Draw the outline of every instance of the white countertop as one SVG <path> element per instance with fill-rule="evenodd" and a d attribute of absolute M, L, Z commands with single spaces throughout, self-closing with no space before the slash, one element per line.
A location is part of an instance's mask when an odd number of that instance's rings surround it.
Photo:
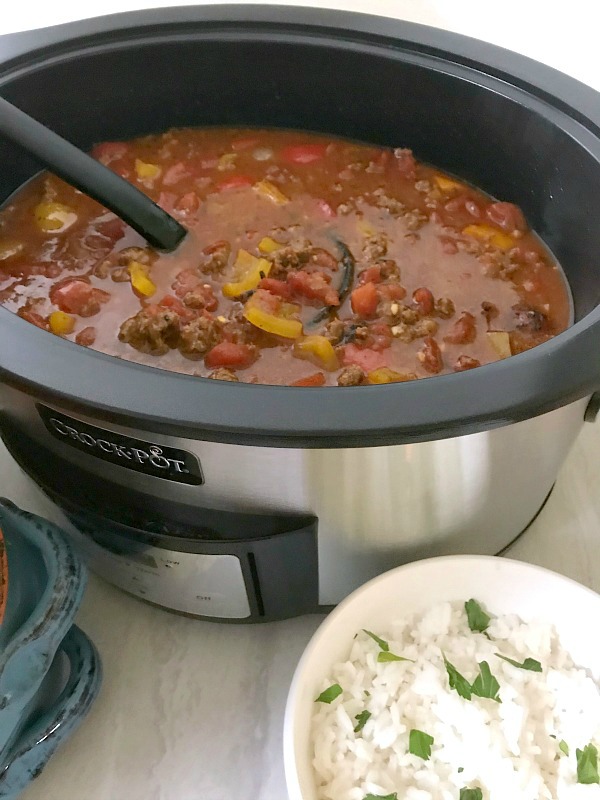
<path fill-rule="evenodd" d="M 101 695 L 81 728 L 53 758 L 43 773 L 22 796 L 22 800 L 286 800 L 282 760 L 282 720 L 287 689 L 298 658 L 321 618 L 315 616 L 257 626 L 225 625 L 187 619 L 147 606 L 92 576 L 77 622 L 97 644 L 103 660 L 105 676 Z M 589 21 L 589 0 L 576 0 L 560 5 L 540 0 L 507 0 L 491 5 L 475 0 L 334 0 L 311 5 L 367 11 L 434 25 L 481 38 L 534 57 L 600 89 L 600 61 L 597 55 L 597 29 Z M 509 556 L 549 567 L 600 591 L 600 494 L 597 490 L 600 467 L 600 424 L 586 424 L 563 468 L 547 505 L 529 530 L 510 550 Z M 71 2 L 51 3 L 32 0 L 19 4 L 4 4 L 0 26 L 2 34 L 62 22 L 80 17 L 159 5 L 186 5 L 185 1 L 156 3 L 133 0 L 89 0 L 85 7 Z M 49 505 L 27 483 L 3 448 L 0 452 L 1 493 L 23 507 L 51 516 Z"/>

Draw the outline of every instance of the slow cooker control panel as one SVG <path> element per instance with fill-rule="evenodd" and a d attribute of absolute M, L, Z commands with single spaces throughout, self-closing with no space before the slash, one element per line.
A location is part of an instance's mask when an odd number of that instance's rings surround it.
<path fill-rule="evenodd" d="M 189 614 L 214 618 L 247 619 L 252 613 L 240 560 L 236 555 L 213 555 L 172 551 L 150 546 L 141 547 L 113 533 L 107 546 L 103 546 L 90 536 L 81 533 L 73 524 L 70 532 L 77 540 L 80 550 L 94 570 L 127 591 L 147 601 Z"/>

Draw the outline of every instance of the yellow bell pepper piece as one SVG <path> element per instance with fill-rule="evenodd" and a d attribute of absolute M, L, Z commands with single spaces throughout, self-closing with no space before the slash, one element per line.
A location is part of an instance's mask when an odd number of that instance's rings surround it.
<path fill-rule="evenodd" d="M 235 167 L 235 162 L 237 158 L 238 154 L 236 153 L 229 153 L 221 156 L 218 161 L 217 168 L 220 171 L 224 171 L 236 168 Z"/>
<path fill-rule="evenodd" d="M 268 260 L 256 257 L 244 250 L 239 250 L 234 267 L 240 277 L 237 281 L 224 284 L 222 289 L 224 296 L 232 298 L 237 297 L 257 287 L 262 277 L 266 277 L 269 273 L 272 265 Z"/>
<path fill-rule="evenodd" d="M 435 175 L 434 179 L 439 188 L 444 192 L 449 192 L 454 190 L 463 188 L 462 184 L 447 177 L 442 175 Z"/>
<path fill-rule="evenodd" d="M 326 337 L 319 335 L 310 335 L 297 342 L 294 346 L 294 356 L 303 359 L 308 360 L 329 371 L 333 371 L 339 368 L 339 362 L 334 349 L 331 343 Z"/>
<path fill-rule="evenodd" d="M 261 196 L 276 204 L 281 205 L 285 204 L 289 201 L 286 195 L 281 192 L 274 184 L 266 180 L 261 180 L 253 186 L 254 190 Z"/>
<path fill-rule="evenodd" d="M 24 250 L 24 245 L 16 240 L 5 240 L 0 242 L 0 261 L 5 261 L 18 255 Z"/>
<path fill-rule="evenodd" d="M 272 314 L 255 305 L 248 303 L 243 311 L 243 315 L 250 323 L 266 332 L 290 339 L 298 339 L 302 334 L 302 323 L 298 320 Z"/>
<path fill-rule="evenodd" d="M 136 158 L 135 161 L 135 169 L 137 176 L 141 179 L 146 179 L 153 180 L 161 173 L 161 169 L 157 164 L 148 163 Z"/>
<path fill-rule="evenodd" d="M 368 381 L 372 384 L 384 384 L 396 382 L 403 382 L 416 379 L 416 375 L 412 373 L 399 373 L 387 367 L 381 367 L 368 373 Z"/>
<path fill-rule="evenodd" d="M 34 214 L 36 223 L 40 229 L 47 232 L 54 231 L 62 231 L 69 227 L 76 221 L 77 217 L 76 213 L 69 206 L 56 202 L 51 202 L 47 203 L 41 203 L 36 206 L 34 210 Z"/>
<path fill-rule="evenodd" d="M 464 228 L 462 232 L 464 234 L 489 243 L 504 250 L 507 250 L 514 246 L 515 243 L 512 237 L 487 224 L 472 224 Z"/>
<path fill-rule="evenodd" d="M 258 244 L 258 248 L 261 253 L 268 254 L 276 251 L 282 247 L 282 244 L 281 244 L 270 237 L 263 237 Z"/>
<path fill-rule="evenodd" d="M 55 311 L 50 314 L 49 319 L 49 326 L 52 333 L 59 335 L 65 335 L 69 334 L 74 330 L 75 322 L 75 318 L 70 314 L 60 311 Z"/>
<path fill-rule="evenodd" d="M 148 267 L 145 265 L 135 261 L 131 261 L 128 266 L 128 271 L 130 275 L 132 287 L 136 290 L 136 292 L 145 297 L 151 297 L 156 291 L 156 286 L 151 280 L 148 275 Z"/>
<path fill-rule="evenodd" d="M 375 236 L 376 230 L 370 223 L 363 219 L 360 219 L 356 224 L 358 231 L 363 235 L 367 237 Z"/>
<path fill-rule="evenodd" d="M 504 358 L 510 357 L 512 353 L 510 342 L 510 337 L 508 333 L 503 331 L 488 331 L 486 335 L 489 343 L 499 357 Z"/>

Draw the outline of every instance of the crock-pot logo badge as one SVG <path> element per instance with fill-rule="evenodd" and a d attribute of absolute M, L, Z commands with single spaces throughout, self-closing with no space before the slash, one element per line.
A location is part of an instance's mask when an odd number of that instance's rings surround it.
<path fill-rule="evenodd" d="M 197 457 L 186 451 L 158 445 L 129 437 L 117 437 L 115 433 L 70 418 L 54 410 L 38 404 L 38 411 L 47 429 L 54 437 L 104 460 L 137 471 L 187 484 L 198 485 L 204 482 Z"/>

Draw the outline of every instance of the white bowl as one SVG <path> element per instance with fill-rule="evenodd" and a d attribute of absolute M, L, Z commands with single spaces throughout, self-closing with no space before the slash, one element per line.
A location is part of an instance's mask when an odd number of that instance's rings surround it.
<path fill-rule="evenodd" d="M 361 629 L 384 630 L 396 619 L 409 614 L 423 611 L 435 604 L 446 601 L 465 601 L 472 597 L 483 603 L 492 614 L 516 613 L 524 620 L 543 619 L 554 624 L 563 644 L 576 663 L 589 668 L 596 679 L 600 678 L 600 636 L 595 635 L 594 626 L 600 615 L 600 595 L 565 577 L 540 567 L 499 557 L 463 556 L 448 556 L 411 563 L 383 574 L 353 592 L 322 623 L 307 646 L 296 669 L 288 695 L 284 726 L 284 761 L 289 800 L 317 800 L 313 767 L 311 763 L 310 726 L 315 699 L 321 688 L 321 683 L 334 663 L 347 659 L 354 635 Z"/>

